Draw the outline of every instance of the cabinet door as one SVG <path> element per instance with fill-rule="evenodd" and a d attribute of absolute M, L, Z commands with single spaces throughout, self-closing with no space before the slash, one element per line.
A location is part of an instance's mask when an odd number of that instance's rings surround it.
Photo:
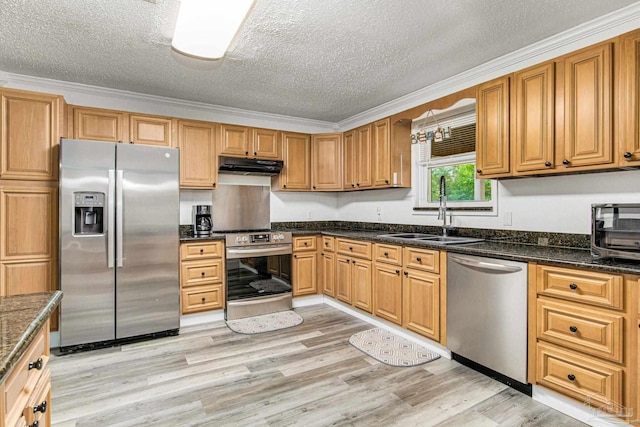
<path fill-rule="evenodd" d="M 335 289 L 336 278 L 335 263 L 335 254 L 328 252 L 323 252 L 321 255 L 321 275 L 320 273 L 322 290 L 324 294 L 333 297 L 335 297 L 336 290 Z"/>
<path fill-rule="evenodd" d="M 346 303 L 351 304 L 352 300 L 351 281 L 351 260 L 352 259 L 337 255 L 336 258 L 336 298 L 341 301 Z"/>
<path fill-rule="evenodd" d="M 312 175 L 312 189 L 319 191 L 334 191 L 342 189 L 342 134 L 337 133 L 327 134 L 313 135 L 311 143 L 312 147 L 311 159 Z"/>
<path fill-rule="evenodd" d="M 0 295 L 6 296 L 13 295 L 46 292 L 53 290 L 52 283 L 52 260 L 38 260 L 36 261 L 6 262 L 0 262 Z"/>
<path fill-rule="evenodd" d="M 608 164 L 614 162 L 614 156 L 612 132 L 612 56 L 613 44 L 608 42 L 584 49 L 566 57 L 563 61 L 564 83 L 563 91 L 564 101 L 563 119 L 564 123 L 564 157 L 560 162 L 567 167 L 575 167 Z"/>
<path fill-rule="evenodd" d="M 373 139 L 372 143 L 373 147 L 373 187 L 388 187 L 391 181 L 391 150 L 390 127 L 390 119 L 387 118 L 373 123 Z"/>
<path fill-rule="evenodd" d="M 311 190 L 311 157 L 310 136 L 306 134 L 283 132 L 282 135 L 283 140 L 282 142 L 284 166 L 280 176 L 280 189 L 285 190 Z"/>
<path fill-rule="evenodd" d="M 620 93 L 618 97 L 622 102 L 622 108 L 620 112 L 620 141 L 620 166 L 640 166 L 640 29 L 623 35 L 621 40 L 622 46 L 622 54 L 620 67 L 623 78 L 618 86 Z"/>
<path fill-rule="evenodd" d="M 240 157 L 247 157 L 254 153 L 251 152 L 252 151 L 250 137 L 251 139 L 251 129 L 247 127 L 222 124 L 220 127 L 221 130 L 219 154 Z"/>
<path fill-rule="evenodd" d="M 73 106 L 72 109 L 72 134 L 74 139 L 78 139 L 113 142 L 120 142 L 129 140 L 127 133 L 127 113 L 116 111 Z"/>
<path fill-rule="evenodd" d="M 352 280 L 353 298 L 352 302 L 354 306 L 370 313 L 373 313 L 372 268 L 372 262 L 364 260 L 354 259 L 352 261 Z"/>
<path fill-rule="evenodd" d="M 137 144 L 153 145 L 171 147 L 172 145 L 172 119 L 168 118 L 158 117 L 143 115 L 131 114 L 129 117 L 129 129 L 130 141 Z"/>
<path fill-rule="evenodd" d="M 213 123 L 187 121 L 178 121 L 178 146 L 180 150 L 180 184 L 181 188 L 216 188 L 217 182 L 217 157 L 215 151 L 215 133 L 216 129 Z"/>
<path fill-rule="evenodd" d="M 440 282 L 439 277 L 411 271 L 405 271 L 403 282 L 403 326 L 412 331 L 439 342 L 440 338 L 439 306 L 440 302 Z"/>
<path fill-rule="evenodd" d="M 54 251 L 54 245 L 58 243 L 54 233 L 55 227 L 55 212 L 57 212 L 57 189 L 53 187 L 19 186 L 0 186 L 0 229 L 2 237 L 0 249 L 0 261 L 21 260 L 52 259 Z"/>
<path fill-rule="evenodd" d="M 275 130 L 265 129 L 253 129 L 253 134 L 252 138 L 253 142 L 253 156 L 262 159 L 280 159 L 281 157 L 279 147 L 280 147 L 279 140 L 279 132 Z"/>
<path fill-rule="evenodd" d="M 356 131 L 352 130 L 344 133 L 343 136 L 343 190 L 349 190 L 356 188 L 357 173 L 356 170 L 356 156 L 355 145 Z"/>
<path fill-rule="evenodd" d="M 0 97 L 0 177 L 4 179 L 39 180 L 54 180 L 57 175 L 57 166 L 53 154 L 53 148 L 57 143 L 60 137 L 59 133 L 60 97 L 21 91 L 1 90 Z"/>
<path fill-rule="evenodd" d="M 317 256 L 315 251 L 310 251 L 308 252 L 298 252 L 293 255 L 293 264 L 292 273 L 293 277 L 292 284 L 293 297 L 305 295 L 316 294 L 317 292 Z"/>
<path fill-rule="evenodd" d="M 554 168 L 555 156 L 554 152 L 555 142 L 555 65 L 553 61 L 545 64 L 514 73 L 514 99 L 513 103 L 515 111 L 514 123 L 515 131 L 515 171 L 520 172 L 536 171 Z"/>
<path fill-rule="evenodd" d="M 402 325 L 402 277 L 400 267 L 380 263 L 376 263 L 374 271 L 373 284 L 374 315 L 383 318 L 399 325 Z"/>
<path fill-rule="evenodd" d="M 372 125 L 367 125 L 361 127 L 356 130 L 355 149 L 355 166 L 356 172 L 355 176 L 356 188 L 362 189 L 373 187 L 372 172 L 372 167 L 373 163 L 372 156 Z M 380 129 L 383 134 L 385 129 Z M 381 134 L 379 138 L 383 138 Z M 380 143 L 384 145 L 384 141 Z M 387 125 L 385 124 L 382 128 L 383 128 Z M 389 165 L 389 172 L 391 169 Z"/>
<path fill-rule="evenodd" d="M 476 159 L 477 177 L 482 178 L 488 178 L 506 176 L 510 175 L 509 122 L 509 77 L 502 77 L 477 86 L 476 123 Z"/>

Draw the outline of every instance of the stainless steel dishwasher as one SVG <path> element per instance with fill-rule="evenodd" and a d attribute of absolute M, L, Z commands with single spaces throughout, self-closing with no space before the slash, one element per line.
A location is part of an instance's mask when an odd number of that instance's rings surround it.
<path fill-rule="evenodd" d="M 530 395 L 531 389 L 527 382 L 527 264 L 520 262 L 448 253 L 447 258 L 447 347 L 453 352 L 453 358 L 521 391 Z"/>

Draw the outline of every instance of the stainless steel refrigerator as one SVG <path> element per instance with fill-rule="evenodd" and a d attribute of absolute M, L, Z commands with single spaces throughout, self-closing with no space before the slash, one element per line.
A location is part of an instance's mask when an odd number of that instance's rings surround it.
<path fill-rule="evenodd" d="M 141 145 L 62 139 L 60 146 L 60 285 L 63 295 L 60 311 L 60 345 L 62 349 L 92 343 L 99 343 L 167 332 L 175 333 L 179 327 L 179 153 L 177 149 Z"/>

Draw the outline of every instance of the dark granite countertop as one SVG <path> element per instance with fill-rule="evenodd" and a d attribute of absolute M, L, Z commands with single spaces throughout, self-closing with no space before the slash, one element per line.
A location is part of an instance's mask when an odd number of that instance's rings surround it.
<path fill-rule="evenodd" d="M 0 350 L 0 381 L 4 381 L 6 376 L 23 355 L 35 337 L 62 299 L 62 291 L 49 292 L 0 297 L 0 322 L 2 330 L 0 337 L 1 341 Z"/>

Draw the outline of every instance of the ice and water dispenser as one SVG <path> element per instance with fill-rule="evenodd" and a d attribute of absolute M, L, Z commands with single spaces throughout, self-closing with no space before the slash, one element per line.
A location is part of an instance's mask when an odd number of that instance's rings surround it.
<path fill-rule="evenodd" d="M 105 194 L 98 192 L 74 192 L 74 235 L 97 235 L 104 234 L 104 222 Z"/>

